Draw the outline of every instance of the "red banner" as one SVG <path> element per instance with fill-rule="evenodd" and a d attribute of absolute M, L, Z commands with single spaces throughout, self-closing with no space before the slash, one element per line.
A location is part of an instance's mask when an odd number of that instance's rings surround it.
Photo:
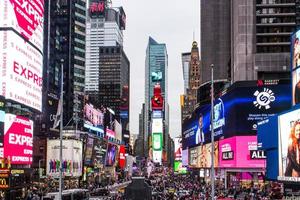
<path fill-rule="evenodd" d="M 119 165 L 121 169 L 124 169 L 125 165 L 125 146 L 124 145 L 120 145 L 119 154 Z"/>

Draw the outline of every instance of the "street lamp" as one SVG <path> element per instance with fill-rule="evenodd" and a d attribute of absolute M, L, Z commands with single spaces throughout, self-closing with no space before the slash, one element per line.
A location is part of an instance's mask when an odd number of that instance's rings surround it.
<path fill-rule="evenodd" d="M 59 158 L 60 162 L 59 179 L 59 200 L 62 200 L 62 163 L 63 165 L 62 158 L 62 151 L 63 129 L 63 64 L 64 60 L 62 58 L 61 63 L 61 78 L 60 95 L 60 100 L 61 104 L 60 105 L 60 147 Z"/>
<path fill-rule="evenodd" d="M 215 180 L 214 163 L 214 123 L 213 125 L 214 117 L 214 78 L 213 74 L 214 66 L 215 65 L 211 64 L 211 191 L 212 189 L 211 194 L 212 198 L 211 199 L 213 200 L 215 195 Z"/>

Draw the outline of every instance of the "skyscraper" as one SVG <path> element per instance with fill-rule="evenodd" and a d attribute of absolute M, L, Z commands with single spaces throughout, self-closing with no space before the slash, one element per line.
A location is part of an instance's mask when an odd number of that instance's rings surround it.
<path fill-rule="evenodd" d="M 169 110 L 168 101 L 168 84 L 167 86 L 168 78 L 167 74 L 168 72 L 168 58 L 166 46 L 165 44 L 156 42 L 152 37 L 149 37 L 148 44 L 146 51 L 145 81 L 145 119 L 144 130 L 145 132 L 144 136 L 145 141 L 148 141 L 148 137 L 150 132 L 150 123 L 151 99 L 153 95 L 153 89 L 156 84 L 159 83 L 161 87 L 161 92 L 163 97 L 165 101 L 164 106 L 164 138 L 165 146 L 167 143 L 167 135 L 169 134 L 168 130 L 169 124 L 169 118 L 168 114 Z"/>
<path fill-rule="evenodd" d="M 122 26 L 122 15 L 126 15 L 125 14 L 122 7 L 118 8 L 108 8 L 104 6 L 102 10 L 95 13 L 93 7 L 97 1 L 90 2 L 90 4 L 86 27 L 86 75 L 85 73 L 86 81 L 86 92 L 93 98 L 98 93 L 99 89 L 99 48 L 102 46 L 123 46 L 123 29 L 126 28 Z M 98 1 L 98 5 L 99 4 L 104 3 L 104 1 Z"/>
<path fill-rule="evenodd" d="M 182 64 L 183 73 L 184 87 L 184 92 L 185 96 L 187 94 L 187 90 L 189 87 L 189 69 L 191 57 L 191 53 L 189 52 L 185 52 L 187 53 L 183 53 L 181 54 Z"/>
<path fill-rule="evenodd" d="M 130 92 L 129 88 L 130 82 L 130 63 L 124 51 L 122 46 L 108 46 L 104 47 L 100 47 L 99 58 L 99 94 L 97 97 L 97 103 L 105 107 L 108 107 L 113 110 L 118 121 L 121 121 L 123 138 L 122 139 L 127 145 L 129 142 L 129 96 Z"/>
<path fill-rule="evenodd" d="M 59 57 L 62 61 L 64 69 L 64 126 L 68 126 L 69 128 L 73 129 L 75 128 L 76 120 L 75 119 L 77 115 L 82 118 L 83 103 L 85 88 L 85 46 L 86 30 L 85 32 L 86 24 L 86 1 L 84 0 L 70 1 L 64 0 L 59 2 L 60 7 L 56 12 L 55 18 L 55 22 L 60 28 L 59 33 L 60 31 L 59 41 L 61 48 L 60 50 L 55 52 Z"/>

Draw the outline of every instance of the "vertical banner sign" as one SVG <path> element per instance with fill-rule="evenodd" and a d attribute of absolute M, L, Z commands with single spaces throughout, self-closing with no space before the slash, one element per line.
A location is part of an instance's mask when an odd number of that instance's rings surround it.
<path fill-rule="evenodd" d="M 33 121 L 21 116 L 18 116 L 10 114 L 5 114 L 5 123 L 4 146 L 4 157 L 12 164 L 32 164 L 33 146 Z"/>
<path fill-rule="evenodd" d="M 125 165 L 125 146 L 124 145 L 120 145 L 119 156 L 119 167 L 122 169 L 124 169 Z"/>
<path fill-rule="evenodd" d="M 0 148 L 3 147 L 3 142 L 4 130 L 5 114 L 5 98 L 2 96 L 0 96 Z M 3 158 L 3 149 L 4 148 L 0 149 L 0 158 Z"/>

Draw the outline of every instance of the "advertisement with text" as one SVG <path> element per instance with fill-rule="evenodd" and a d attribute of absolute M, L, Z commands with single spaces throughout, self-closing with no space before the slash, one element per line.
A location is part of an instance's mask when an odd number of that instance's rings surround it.
<path fill-rule="evenodd" d="M 29 41 L 38 49 L 42 52 L 43 50 L 43 33 L 44 11 L 44 0 L 32 0 L 28 1 L 22 0 L 23 1 L 17 0 L 0 0 L 0 27 L 7 27 L 12 28 L 20 34 L 25 39 Z M 20 45 L 24 43 L 23 41 Z"/>
<path fill-rule="evenodd" d="M 10 114 L 5 114 L 4 143 L 4 157 L 12 164 L 32 164 L 33 146 L 33 122 L 27 118 Z"/>
<path fill-rule="evenodd" d="M 42 109 L 42 104 L 43 62 L 43 57 L 41 53 L 36 50 L 33 46 L 27 43 L 20 37 L 11 31 L 0 31 L 0 71 L 1 87 L 0 95 L 4 96 L 8 99 L 10 99 L 30 107 L 39 111 L 43 110 Z"/>

